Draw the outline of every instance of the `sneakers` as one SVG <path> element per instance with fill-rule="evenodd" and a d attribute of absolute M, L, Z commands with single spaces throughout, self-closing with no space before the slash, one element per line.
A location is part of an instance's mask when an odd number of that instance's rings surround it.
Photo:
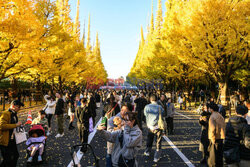
<path fill-rule="evenodd" d="M 42 158 L 40 154 L 38 157 L 38 162 L 41 162 L 42 160 Z"/>
<path fill-rule="evenodd" d="M 146 148 L 145 152 L 144 150 L 144 155 L 146 156 L 150 156 L 151 148 Z"/>
<path fill-rule="evenodd" d="M 156 151 L 158 150 L 156 150 L 154 156 L 154 160 L 152 161 L 157 162 L 160 160 L 161 150 Z"/>
<path fill-rule="evenodd" d="M 150 153 L 145 151 L 144 154 L 146 156 L 150 156 Z"/>
<path fill-rule="evenodd" d="M 50 134 L 49 130 L 46 134 L 46 136 L 49 136 Z"/>
<path fill-rule="evenodd" d="M 27 162 L 31 163 L 33 159 L 33 157 L 29 157 L 27 161 Z"/>
<path fill-rule="evenodd" d="M 55 138 L 59 138 L 64 136 L 64 132 L 63 134 L 59 134 L 59 132 L 55 137 Z"/>

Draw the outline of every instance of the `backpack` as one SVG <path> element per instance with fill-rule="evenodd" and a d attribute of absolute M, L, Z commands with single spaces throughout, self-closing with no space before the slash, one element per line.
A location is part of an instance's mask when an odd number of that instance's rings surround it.
<path fill-rule="evenodd" d="M 244 146 L 248 149 L 250 149 L 250 125 L 246 125 L 248 126 L 243 130 L 243 142 Z"/>

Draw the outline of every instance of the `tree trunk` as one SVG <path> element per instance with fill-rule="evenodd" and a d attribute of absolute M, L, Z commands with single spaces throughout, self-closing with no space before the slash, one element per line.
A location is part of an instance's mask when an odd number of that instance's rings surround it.
<path fill-rule="evenodd" d="M 226 99 L 227 95 L 227 83 L 226 82 L 222 83 L 224 82 L 219 82 L 219 87 L 220 95 L 220 99 L 221 103 L 223 106 L 227 106 L 227 97 Z"/>

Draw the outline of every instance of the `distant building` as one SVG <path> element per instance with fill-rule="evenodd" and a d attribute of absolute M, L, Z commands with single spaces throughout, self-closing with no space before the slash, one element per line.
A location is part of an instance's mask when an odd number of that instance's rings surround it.
<path fill-rule="evenodd" d="M 107 81 L 107 86 L 123 86 L 125 81 L 123 77 L 119 77 L 121 78 L 115 79 L 108 78 Z"/>

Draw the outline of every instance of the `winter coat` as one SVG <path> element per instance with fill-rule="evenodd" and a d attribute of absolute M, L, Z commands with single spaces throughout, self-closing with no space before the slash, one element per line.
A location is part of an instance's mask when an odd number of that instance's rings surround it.
<path fill-rule="evenodd" d="M 61 98 L 60 97 L 57 101 L 56 105 L 55 114 L 56 115 L 62 115 L 64 112 L 64 100 Z"/>
<path fill-rule="evenodd" d="M 208 126 L 209 118 L 211 114 L 211 113 L 205 111 L 204 110 L 201 114 L 202 117 L 206 117 L 206 121 L 202 120 L 199 121 L 199 125 L 200 124 L 202 128 L 200 142 L 201 140 L 201 144 L 200 151 L 204 151 L 204 146 L 206 149 L 209 145 L 208 132 Z"/>
<path fill-rule="evenodd" d="M 128 127 L 130 126 L 125 126 L 124 131 L 120 130 L 112 132 L 107 131 L 103 130 L 100 131 L 106 140 L 110 142 L 114 143 L 114 149 L 113 149 L 111 157 L 112 157 L 112 163 L 114 167 L 118 167 L 118 161 L 121 154 L 125 160 L 126 159 L 130 160 L 136 158 L 136 156 L 139 150 L 142 145 L 142 132 L 139 128 L 138 125 L 137 125 L 132 128 Z M 122 137 L 122 136 L 123 133 L 123 140 L 121 140 L 118 139 Z M 121 148 L 121 144 L 120 141 L 122 141 L 122 146 Z"/>
<path fill-rule="evenodd" d="M 56 101 L 54 101 L 48 100 L 48 97 L 50 96 L 46 95 L 45 94 L 44 98 L 47 103 L 44 108 L 45 109 L 45 113 L 48 114 L 55 114 L 55 111 Z"/>
<path fill-rule="evenodd" d="M 135 98 L 134 103 L 136 103 L 136 111 L 140 112 L 144 110 L 145 107 L 148 103 L 146 99 L 141 97 L 136 99 Z"/>
<path fill-rule="evenodd" d="M 16 120 L 16 122 L 11 123 L 11 114 L 12 114 L 10 110 L 6 111 L 0 112 L 0 145 L 3 146 L 8 146 L 9 142 L 10 136 L 13 132 L 13 129 L 17 127 L 18 126 L 16 124 L 18 120 Z"/>
<path fill-rule="evenodd" d="M 242 141 L 244 141 L 244 133 L 248 127 L 246 119 L 242 117 L 238 116 L 235 116 L 230 118 L 226 126 L 226 135 L 224 143 L 224 151 L 231 149 L 238 146 L 240 149 L 240 159 L 250 160 L 250 149 L 246 148 L 244 145 Z"/>
<path fill-rule="evenodd" d="M 218 139 L 225 139 L 225 122 L 223 117 L 220 113 L 216 112 L 213 112 L 210 117 L 209 122 L 208 134 L 208 138 L 213 141 L 217 140 Z"/>
<path fill-rule="evenodd" d="M 79 106 L 76 108 L 75 115 L 77 119 L 77 123 L 82 124 L 83 124 L 86 129 L 90 128 L 89 127 L 89 118 L 91 117 L 91 113 L 89 111 L 87 106 L 84 106 L 83 108 Z"/>
<path fill-rule="evenodd" d="M 167 113 L 166 115 L 167 119 L 168 117 L 172 117 L 173 119 L 175 112 L 175 108 L 173 103 L 167 103 L 166 105 L 167 109 Z"/>

